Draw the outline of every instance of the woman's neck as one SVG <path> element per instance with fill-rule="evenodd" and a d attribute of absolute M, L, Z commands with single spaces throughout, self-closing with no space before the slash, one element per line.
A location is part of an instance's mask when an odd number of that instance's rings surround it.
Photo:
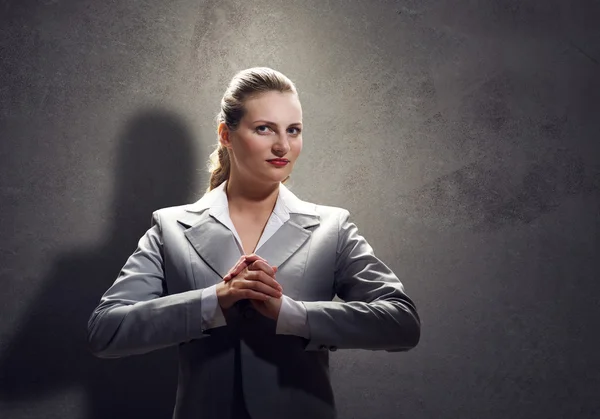
<path fill-rule="evenodd" d="M 279 189 L 279 183 L 270 184 L 264 184 L 253 182 L 245 182 L 238 178 L 230 175 L 225 188 L 228 199 L 229 211 L 237 214 L 242 213 L 259 217 L 272 212 L 277 200 Z"/>

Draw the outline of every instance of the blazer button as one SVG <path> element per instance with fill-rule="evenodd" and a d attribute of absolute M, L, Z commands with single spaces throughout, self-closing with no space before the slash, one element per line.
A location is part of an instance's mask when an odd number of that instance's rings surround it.
<path fill-rule="evenodd" d="M 319 348 L 320 350 L 324 350 L 328 348 L 327 347 L 326 345 L 320 345 Z"/>
<path fill-rule="evenodd" d="M 330 349 L 330 351 L 336 351 L 337 349 L 337 347 L 336 346 L 332 346 L 328 349 Z"/>

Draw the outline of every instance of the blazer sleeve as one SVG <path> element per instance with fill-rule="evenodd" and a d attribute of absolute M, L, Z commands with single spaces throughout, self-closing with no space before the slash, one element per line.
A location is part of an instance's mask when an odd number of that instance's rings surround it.
<path fill-rule="evenodd" d="M 151 228 L 142 236 L 134 253 L 129 257 L 112 286 L 106 291 L 88 321 L 88 344 L 91 352 L 101 358 L 115 358 L 144 353 L 190 340 L 209 337 L 203 330 L 202 313 L 202 288 L 172 295 L 167 294 L 165 279 L 163 245 L 160 220 L 157 210 L 152 215 Z"/>
<path fill-rule="evenodd" d="M 370 350 L 385 350 L 389 352 L 407 351 L 418 344 L 420 337 L 420 320 L 414 303 L 405 292 L 403 285 L 394 273 L 379 259 L 375 256 L 372 248 L 358 232 L 356 225 L 349 220 L 350 212 L 344 209 L 340 213 L 338 243 L 336 253 L 336 266 L 334 284 L 336 293 L 343 301 L 302 301 L 306 308 L 310 334 L 305 350 L 365 349 Z"/>

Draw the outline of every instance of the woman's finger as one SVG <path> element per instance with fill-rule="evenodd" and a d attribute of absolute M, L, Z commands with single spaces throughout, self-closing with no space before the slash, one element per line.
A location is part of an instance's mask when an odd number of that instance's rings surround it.
<path fill-rule="evenodd" d="M 249 286 L 253 286 L 258 288 L 257 289 L 263 288 L 266 286 L 270 287 L 279 292 L 282 292 L 283 290 L 282 286 L 276 281 L 274 277 L 261 270 L 252 270 L 245 274 L 245 279 L 251 283 L 254 282 L 258 283 Z"/>
<path fill-rule="evenodd" d="M 230 271 L 230 272 L 235 273 L 236 276 L 240 271 L 244 269 L 243 265 L 247 264 L 246 257 L 246 255 L 242 255 L 236 264 Z"/>
<path fill-rule="evenodd" d="M 228 273 L 224 278 L 225 282 L 226 281 L 230 279 L 239 274 L 247 265 L 246 265 L 244 257 L 242 257 L 236 264 L 235 266 L 230 269 Z"/>
<path fill-rule="evenodd" d="M 252 263 L 257 260 L 265 260 L 257 256 L 251 256 L 243 255 L 235 266 L 230 271 L 231 277 L 237 276 L 237 275 Z M 256 259 L 259 258 L 261 259 Z"/>
<path fill-rule="evenodd" d="M 262 260 L 257 260 L 249 265 L 248 268 L 250 270 L 262 270 L 270 276 L 274 276 L 275 274 L 275 270 L 274 272 L 273 267 L 266 262 Z"/>
<path fill-rule="evenodd" d="M 239 260 L 237 264 L 233 267 L 223 279 L 226 282 L 236 276 L 252 263 L 258 260 L 262 260 L 262 261 L 266 262 L 266 260 L 259 256 L 255 254 L 248 255 L 242 255 Z"/>
<path fill-rule="evenodd" d="M 236 267 L 234 267 L 234 272 L 236 272 L 236 275 L 252 263 L 258 260 L 262 260 L 262 261 L 266 262 L 266 260 L 259 256 L 255 254 L 252 254 L 248 255 L 243 255 L 240 259 L 240 260 L 236 265 Z"/>

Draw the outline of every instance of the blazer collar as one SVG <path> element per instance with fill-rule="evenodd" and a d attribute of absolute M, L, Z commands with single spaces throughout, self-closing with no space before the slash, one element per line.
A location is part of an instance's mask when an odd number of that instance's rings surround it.
<path fill-rule="evenodd" d="M 226 181 L 216 188 L 208 192 L 204 196 L 194 203 L 184 206 L 184 213 L 176 220 L 186 228 L 184 234 L 197 253 L 220 277 L 224 277 L 227 273 L 237 262 L 241 255 L 233 234 L 227 227 L 211 215 L 227 207 L 225 190 Z M 292 256 L 308 239 L 313 232 L 308 228 L 320 225 L 320 217 L 315 209 L 315 205 L 301 200 L 280 182 L 277 207 L 286 210 L 289 214 L 289 219 L 255 252 L 273 266 L 280 266 Z"/>

